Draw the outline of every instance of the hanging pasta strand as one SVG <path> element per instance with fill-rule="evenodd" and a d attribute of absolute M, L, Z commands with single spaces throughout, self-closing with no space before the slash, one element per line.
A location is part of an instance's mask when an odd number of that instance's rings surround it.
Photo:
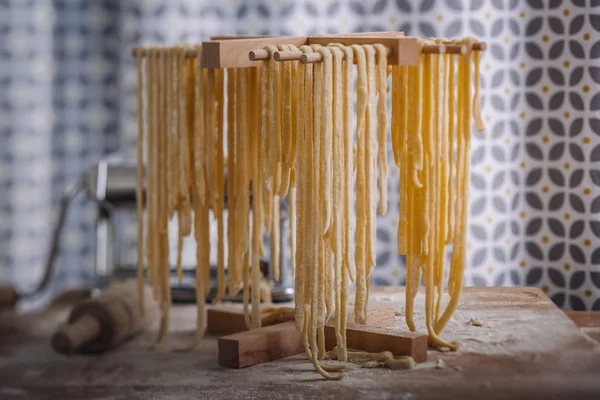
<path fill-rule="evenodd" d="M 376 209 L 377 175 L 376 171 L 377 167 L 377 145 L 376 122 L 376 96 L 377 90 L 376 81 L 375 48 L 371 45 L 363 45 L 366 55 L 368 93 L 368 97 L 366 113 L 366 127 L 364 144 L 365 148 L 366 205 L 367 212 L 366 227 L 366 275 L 367 299 L 371 271 L 376 262 L 375 244 L 376 240 Z M 366 302 L 364 312 L 366 313 Z"/>
<path fill-rule="evenodd" d="M 280 103 L 281 89 L 280 63 L 274 62 L 272 58 L 273 53 L 279 50 L 276 46 L 271 45 L 265 47 L 269 54 L 270 61 L 265 62 L 269 70 L 269 92 L 268 97 L 269 101 L 268 108 L 269 112 L 268 119 L 262 119 L 269 122 L 268 149 L 267 169 L 265 173 L 265 178 L 270 178 L 275 174 L 278 162 L 281 158 L 281 142 L 280 138 L 281 126 L 281 119 L 278 110 Z M 274 193 L 277 193 L 279 188 L 279 180 L 272 189 Z"/>
<path fill-rule="evenodd" d="M 393 91 L 397 91 L 397 100 L 393 104 L 393 116 L 395 111 L 397 115 L 398 133 L 397 145 L 398 149 L 393 151 L 397 157 L 397 163 L 400 168 L 399 178 L 400 180 L 400 212 L 398 226 L 398 254 L 407 254 L 408 248 L 408 230 L 407 223 L 408 199 L 409 173 L 409 163 L 407 154 L 408 116 L 408 66 L 395 67 L 394 78 L 395 76 L 395 85 L 393 85 Z"/>
<path fill-rule="evenodd" d="M 280 198 L 286 197 L 290 187 L 292 139 L 292 65 L 289 61 L 283 64 L 280 72 L 282 77 L 281 82 L 281 123 L 281 152 L 280 156 L 281 180 L 278 192 Z M 285 51 L 289 50 L 289 46 L 285 45 L 278 46 L 279 51 Z"/>
<path fill-rule="evenodd" d="M 167 73 L 168 49 L 162 49 L 159 53 L 158 65 L 159 69 L 159 83 L 158 88 L 159 106 L 158 141 L 160 148 L 167 150 L 161 151 L 158 158 L 158 169 L 159 173 L 158 180 L 158 219 L 159 223 L 158 230 L 158 255 L 160 281 L 159 296 L 159 302 L 162 313 L 158 337 L 156 342 L 159 343 L 164 339 L 168 330 L 169 322 L 169 313 L 171 300 L 169 279 L 170 275 L 168 224 L 170 214 L 169 205 L 169 186 L 168 165 L 169 143 L 167 119 L 168 111 L 167 113 L 169 77 Z"/>
<path fill-rule="evenodd" d="M 342 127 L 339 126 L 339 117 L 343 118 L 343 133 L 340 140 L 344 142 L 338 144 L 342 146 L 343 156 L 343 187 L 344 209 L 342 219 L 343 249 L 341 278 L 340 301 L 339 317 L 341 334 L 341 341 L 338 347 L 338 360 L 347 361 L 347 337 L 346 333 L 347 315 L 347 298 L 348 278 L 355 282 L 356 268 L 354 247 L 353 206 L 354 191 L 353 184 L 354 152 L 354 135 L 352 131 L 353 92 L 352 88 L 353 74 L 353 61 L 354 53 L 352 49 L 344 46 L 335 46 L 342 50 L 344 55 L 342 84 L 343 98 L 343 115 L 336 114 L 338 118 L 338 130 Z"/>
<path fill-rule="evenodd" d="M 346 327 L 342 323 L 342 316 L 346 310 L 346 303 L 342 301 L 342 288 L 345 283 L 342 275 L 343 265 L 343 234 L 344 212 L 343 207 L 335 207 L 332 219 L 333 234 L 334 268 L 335 287 L 334 291 L 335 297 L 335 324 L 336 346 L 339 352 L 346 352 L 346 346 L 345 337 L 341 334 Z M 344 170 L 344 154 L 345 142 L 343 136 L 344 131 L 343 126 L 343 106 L 342 108 L 343 88 L 342 51 L 338 48 L 333 47 L 331 50 L 333 61 L 333 119 L 333 153 L 332 157 L 333 161 L 333 176 L 339 177 L 343 176 Z M 333 185 L 333 198 L 338 199 L 344 195 L 344 180 L 339 178 L 334 180 Z"/>
<path fill-rule="evenodd" d="M 377 107 L 378 154 L 377 158 L 379 174 L 379 204 L 378 209 L 380 215 L 386 215 L 388 206 L 388 171 L 387 148 L 387 93 L 388 89 L 387 84 L 388 67 L 387 64 L 387 48 L 381 44 L 377 44 L 373 46 L 375 47 L 378 62 L 377 81 L 378 100 Z"/>
<path fill-rule="evenodd" d="M 224 71 L 218 68 L 215 72 L 216 106 L 216 137 L 215 174 L 215 185 L 216 197 L 213 209 L 217 223 L 217 292 L 212 303 L 216 303 L 224 297 L 226 288 L 225 275 L 225 230 L 224 221 L 225 193 L 224 170 L 225 166 L 224 151 L 224 130 L 223 126 L 224 110 Z"/>
<path fill-rule="evenodd" d="M 438 188 L 437 190 L 440 197 L 438 212 L 439 212 L 439 233 L 437 237 L 437 264 L 435 276 L 435 284 L 437 288 L 437 297 L 434 320 L 438 320 L 441 307 L 444 285 L 445 248 L 447 233 L 448 193 L 449 180 L 448 169 L 449 152 L 448 129 L 448 106 L 449 62 L 450 56 L 446 53 L 443 57 L 443 71 L 442 76 L 443 98 L 441 102 L 442 111 L 441 126 L 438 133 L 442 136 L 438 137 L 438 142 L 441 147 L 440 152 L 440 166 Z M 439 89 L 437 94 L 439 97 Z"/>
<path fill-rule="evenodd" d="M 175 129 L 175 143 L 172 149 L 173 151 L 172 160 L 176 163 L 175 168 L 176 172 L 171 179 L 171 184 L 175 184 L 176 190 L 174 191 L 177 208 L 178 235 L 177 246 L 177 256 L 176 263 L 178 282 L 181 284 L 183 277 L 182 256 L 184 243 L 183 238 L 190 233 L 190 206 L 187 191 L 189 194 L 189 182 L 186 181 L 186 174 L 189 170 L 189 163 L 187 141 L 188 136 L 187 127 L 187 119 L 184 118 L 187 104 L 186 99 L 186 90 L 184 85 L 187 83 L 186 68 L 186 63 L 183 46 L 174 49 L 174 58 L 173 79 L 175 82 L 172 92 L 171 101 L 174 107 L 172 113 L 173 120 L 169 125 Z"/>
<path fill-rule="evenodd" d="M 191 146 L 193 150 L 192 156 L 193 162 L 192 174 L 194 183 L 192 187 L 194 219 L 194 238 L 196 242 L 196 269 L 195 274 L 197 310 L 196 334 L 189 348 L 197 347 L 205 331 L 205 296 L 207 283 L 205 283 L 205 270 L 210 268 L 209 262 L 210 258 L 209 247 L 208 222 L 208 202 L 204 196 L 206 189 L 205 184 L 204 159 L 206 155 L 204 141 L 206 131 L 204 109 L 205 98 L 204 94 L 204 72 L 202 68 L 202 55 L 201 46 L 196 46 L 198 56 L 188 66 L 188 89 L 195 88 L 194 92 L 188 94 L 188 104 L 192 104 L 196 107 L 188 107 L 188 115 L 191 119 L 194 132 Z"/>
<path fill-rule="evenodd" d="M 138 131 L 137 138 L 137 171 L 136 194 L 137 230 L 137 285 L 138 305 L 142 316 L 145 312 L 144 279 L 144 174 L 144 153 L 145 131 L 148 126 L 146 119 L 148 114 L 145 108 L 147 104 L 148 89 L 147 82 L 148 82 L 147 69 L 148 61 L 144 62 L 144 58 L 140 57 L 136 58 L 137 74 L 137 114 Z"/>
<path fill-rule="evenodd" d="M 413 117 L 410 125 L 410 130 L 407 135 L 407 158 L 406 162 L 407 174 L 407 240 L 406 263 L 406 291 L 405 308 L 406 322 L 411 332 L 416 330 L 413 317 L 414 313 L 414 300 L 417 293 L 420 279 L 421 254 L 420 225 L 417 221 L 418 209 L 422 204 L 419 193 L 422 186 L 418 177 L 418 172 L 421 168 L 420 163 L 422 156 L 423 146 L 421 142 L 422 112 L 421 96 L 422 92 L 422 69 L 424 55 L 420 54 L 420 65 L 408 67 L 408 83 L 411 87 L 407 90 L 412 94 L 407 106 L 408 114 Z"/>
<path fill-rule="evenodd" d="M 249 164 L 248 159 L 249 133 L 249 127 L 247 123 L 250 113 L 248 101 L 248 86 L 249 80 L 247 67 L 242 69 L 238 69 L 236 87 L 237 116 L 236 123 L 236 165 L 237 169 L 235 172 L 237 178 L 236 187 L 237 200 L 236 205 L 236 220 L 237 226 L 236 233 L 237 237 L 236 248 L 236 253 L 239 261 L 242 261 L 238 267 L 237 277 L 246 272 L 243 271 L 249 268 L 248 262 L 243 261 L 249 251 L 249 222 L 248 218 L 249 214 Z"/>
<path fill-rule="evenodd" d="M 474 39 L 469 38 L 464 41 L 468 50 L 459 60 L 458 73 L 458 85 L 461 89 L 458 93 L 457 104 L 459 109 L 459 113 L 457 133 L 458 143 L 457 162 L 458 166 L 457 173 L 457 192 L 456 230 L 454 237 L 453 249 L 448 286 L 450 300 L 444 311 L 433 327 L 436 333 L 441 332 L 456 308 L 462 289 L 465 264 L 467 208 L 469 165 L 467 161 L 470 141 L 471 107 L 471 70 L 472 50 Z"/>
<path fill-rule="evenodd" d="M 236 115 L 236 69 L 231 68 L 227 70 L 227 193 L 228 215 L 227 233 L 228 251 L 227 261 L 228 267 L 228 290 L 230 294 L 237 292 L 239 280 L 235 275 L 236 269 L 236 229 L 235 219 L 236 205 L 236 176 L 235 172 L 236 168 L 235 162 L 236 158 L 235 152 L 236 148 L 236 137 L 235 133 Z"/>
<path fill-rule="evenodd" d="M 344 94 L 343 105 L 344 109 L 343 114 L 344 146 L 344 169 L 343 173 L 344 187 L 344 226 L 343 231 L 344 239 L 344 264 L 350 278 L 354 283 L 356 274 L 356 264 L 354 250 L 354 238 L 355 236 L 353 212 L 354 200 L 354 189 L 353 185 L 354 165 L 354 133 L 352 132 L 353 96 L 353 65 L 354 53 L 351 48 L 337 44 L 331 45 L 342 50 L 344 55 L 343 68 L 344 68 L 343 89 Z"/>
<path fill-rule="evenodd" d="M 323 235 L 328 235 L 328 231 L 331 223 L 332 215 L 332 165 L 331 161 L 333 132 L 333 123 L 332 118 L 322 118 L 322 129 L 321 154 L 321 173 L 320 180 L 322 183 L 320 194 L 320 202 L 322 206 L 321 221 Z M 331 49 L 328 47 L 321 47 L 316 50 L 323 57 L 323 61 L 317 68 L 322 68 L 322 91 L 321 96 L 323 107 L 322 113 L 326 116 L 332 116 L 332 60 Z"/>
<path fill-rule="evenodd" d="M 367 226 L 368 212 L 366 198 L 367 189 L 366 172 L 366 149 L 368 145 L 368 137 L 365 126 L 365 122 L 369 92 L 367 80 L 366 54 L 362 46 L 352 45 L 352 49 L 356 58 L 357 70 L 357 120 L 356 137 L 357 147 L 356 164 L 357 168 L 356 187 L 356 290 L 354 310 L 356 323 L 365 325 L 366 321 L 365 311 L 368 303 L 367 284 L 367 250 L 366 246 L 367 240 Z"/>
<path fill-rule="evenodd" d="M 472 111 L 476 129 L 480 132 L 484 131 L 485 127 L 481 115 L 481 103 L 479 86 L 480 78 L 480 51 L 475 51 L 472 56 L 474 68 L 474 75 L 475 89 L 473 99 Z"/>
<path fill-rule="evenodd" d="M 254 139 L 251 144 L 253 157 L 252 180 L 253 211 L 252 220 L 253 225 L 252 240 L 252 267 L 251 271 L 252 277 L 252 327 L 261 327 L 260 288 L 259 290 L 261 276 L 260 265 L 260 257 L 262 242 L 263 217 L 262 200 L 263 172 L 261 161 L 263 156 L 261 146 L 259 143 L 260 132 L 259 127 L 261 123 L 261 116 L 257 109 L 261 95 L 260 76 L 260 71 L 254 70 L 251 79 L 252 85 L 250 90 L 250 94 L 256 97 L 250 102 L 252 105 L 250 113 L 252 130 L 251 134 Z"/>
<path fill-rule="evenodd" d="M 449 169 L 448 173 L 449 177 L 448 198 L 448 208 L 447 212 L 448 218 L 447 222 L 448 226 L 445 244 L 450 244 L 453 240 L 454 235 L 455 195 L 455 167 L 454 157 L 455 139 L 455 58 L 453 55 L 449 55 L 448 90 L 448 140 L 449 144 L 448 159 L 448 165 Z"/>
<path fill-rule="evenodd" d="M 156 182 L 155 175 L 155 161 L 156 153 L 155 134 L 156 120 L 155 89 L 156 85 L 155 64 L 155 52 L 154 48 L 150 48 L 147 55 L 148 73 L 148 137 L 147 155 L 148 171 L 147 199 L 146 200 L 148 212 L 146 235 L 147 263 L 148 263 L 148 282 L 153 285 L 153 297 L 157 299 L 157 290 L 153 283 L 156 281 L 154 274 L 156 247 L 154 247 L 155 231 L 154 227 L 155 219 L 155 186 Z"/>
<path fill-rule="evenodd" d="M 298 91 L 297 114 L 297 146 L 298 154 L 296 159 L 297 181 L 297 199 L 298 205 L 297 238 L 296 265 L 294 289 L 295 303 L 295 310 L 294 314 L 297 328 L 305 333 L 305 339 L 307 339 L 304 317 L 305 313 L 305 297 L 307 280 L 306 271 L 306 261 L 307 248 L 310 244 L 306 242 L 308 229 L 309 215 L 309 207 L 307 203 L 310 176 L 308 158 L 309 140 L 312 140 L 312 102 L 309 95 L 312 90 L 312 64 L 302 64 L 298 69 Z M 312 49 L 308 46 L 301 46 L 299 50 L 305 53 L 311 53 Z"/>

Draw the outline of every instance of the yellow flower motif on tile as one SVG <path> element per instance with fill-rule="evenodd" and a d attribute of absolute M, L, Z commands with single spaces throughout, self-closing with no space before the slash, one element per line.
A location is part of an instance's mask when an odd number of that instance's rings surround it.
<path fill-rule="evenodd" d="M 519 65 L 521 69 L 524 69 L 526 65 L 524 62 L 521 62 Z"/>
<path fill-rule="evenodd" d="M 549 38 L 549 36 L 547 35 L 543 35 L 542 37 L 542 41 L 544 42 L 548 42 Z"/>
<path fill-rule="evenodd" d="M 542 186 L 542 192 L 544 193 L 548 193 L 549 189 L 548 186 L 544 186 L 543 188 Z"/>
<path fill-rule="evenodd" d="M 584 295 L 589 298 L 590 297 L 592 296 L 592 291 L 588 289 L 586 291 L 585 289 Z"/>
<path fill-rule="evenodd" d="M 564 61 L 563 65 L 564 65 L 565 68 L 568 68 L 570 66 L 570 62 L 568 61 Z"/>
<path fill-rule="evenodd" d="M 443 15 L 439 15 L 435 18 L 439 21 L 443 21 L 444 20 L 444 16 Z"/>
<path fill-rule="evenodd" d="M 544 85 L 542 88 L 542 92 L 545 93 L 547 93 L 549 89 L 547 85 Z"/>
<path fill-rule="evenodd" d="M 525 261 L 521 261 L 519 265 L 520 265 L 521 268 L 524 268 L 526 266 L 526 262 Z"/>
<path fill-rule="evenodd" d="M 571 267 L 569 263 L 565 263 L 567 264 L 564 264 L 564 269 L 567 271 L 569 271 Z"/>
<path fill-rule="evenodd" d="M 589 144 L 590 142 L 590 138 L 588 137 L 584 137 L 582 140 L 584 144 Z"/>
<path fill-rule="evenodd" d="M 547 293 L 549 291 L 549 287 L 547 285 L 543 285 L 541 288 L 544 293 Z"/>
<path fill-rule="evenodd" d="M 584 241 L 584 246 L 588 247 L 591 246 L 591 240 L 587 239 L 585 240 Z"/>
<path fill-rule="evenodd" d="M 590 37 L 589 33 L 585 33 L 583 36 L 584 41 L 585 40 L 589 40 L 590 38 Z"/>
<path fill-rule="evenodd" d="M 584 85 L 583 87 L 583 91 L 584 93 L 588 93 L 590 89 L 591 88 L 587 85 Z"/>
<path fill-rule="evenodd" d="M 565 119 L 569 119 L 570 117 L 570 113 L 568 112 L 564 112 L 564 113 L 563 115 Z"/>
<path fill-rule="evenodd" d="M 526 167 L 526 163 L 525 162 L 521 162 L 520 164 L 520 168 L 524 169 Z"/>
<path fill-rule="evenodd" d="M 526 214 L 526 213 L 522 211 L 522 212 L 519 213 L 520 218 L 523 219 L 525 218 Z"/>
<path fill-rule="evenodd" d="M 490 217 L 488 217 L 487 220 L 488 224 L 491 224 L 493 221 L 494 220 Z"/>
<path fill-rule="evenodd" d="M 569 169 L 570 167 L 570 165 L 567 161 L 564 165 L 565 170 L 566 169 Z"/>
<path fill-rule="evenodd" d="M 549 142 L 549 138 L 547 136 L 543 136 L 542 139 L 543 143 L 547 143 Z"/>
<path fill-rule="evenodd" d="M 571 219 L 570 218 L 570 214 L 569 213 L 565 213 L 564 215 L 564 219 L 567 220 Z"/>
<path fill-rule="evenodd" d="M 542 236 L 541 240 L 544 244 L 548 243 L 549 239 L 547 236 Z"/>
<path fill-rule="evenodd" d="M 489 266 L 487 270 L 488 274 L 492 274 L 494 270 L 493 267 Z"/>
<path fill-rule="evenodd" d="M 523 12 L 520 12 L 519 16 L 521 17 L 519 18 L 525 18 L 526 15 L 525 12 L 521 11 Z"/>
<path fill-rule="evenodd" d="M 586 195 L 589 195 L 591 192 L 592 191 L 588 188 L 584 188 L 583 192 L 585 196 Z"/>
<path fill-rule="evenodd" d="M 525 118 L 526 114 L 523 112 L 520 113 L 520 118 L 523 119 Z"/>
<path fill-rule="evenodd" d="M 569 16 L 570 11 L 567 9 L 566 8 L 563 12 L 564 17 L 565 16 Z"/>

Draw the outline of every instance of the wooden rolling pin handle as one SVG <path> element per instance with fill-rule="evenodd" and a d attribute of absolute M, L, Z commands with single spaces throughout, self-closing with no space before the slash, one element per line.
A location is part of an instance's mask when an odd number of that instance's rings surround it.
<path fill-rule="evenodd" d="M 0 285 L 0 309 L 12 309 L 15 305 L 18 299 L 18 295 L 13 287 L 9 286 Z"/>
<path fill-rule="evenodd" d="M 58 352 L 64 354 L 70 354 L 77 351 L 84 344 L 95 339 L 101 333 L 101 326 L 99 321 L 90 315 L 84 315 L 73 323 L 66 325 L 52 336 L 52 347 Z"/>

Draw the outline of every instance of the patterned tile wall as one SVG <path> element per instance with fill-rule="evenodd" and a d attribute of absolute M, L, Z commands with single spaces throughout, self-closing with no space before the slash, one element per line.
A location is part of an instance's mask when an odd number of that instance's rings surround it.
<path fill-rule="evenodd" d="M 0 3 L 0 81 L 0 273 L 24 286 L 32 285 L 41 267 L 60 189 L 86 166 L 108 151 L 133 149 L 135 138 L 135 70 L 129 49 L 140 43 L 167 43 L 202 40 L 213 34 L 301 34 L 388 30 L 402 30 L 411 35 L 456 37 L 474 35 L 490 45 L 482 60 L 482 90 L 486 133 L 473 135 L 467 285 L 533 285 L 543 288 L 559 306 L 568 309 L 600 309 L 600 0 L 480 0 L 258 1 L 226 0 L 218 2 L 193 0 L 5 1 Z M 89 279 L 92 260 L 91 233 L 92 208 L 81 203 L 70 218 L 60 260 L 60 286 Z M 388 215 L 378 220 L 378 264 L 373 275 L 375 283 L 394 284 L 404 283 L 403 259 L 396 254 L 394 235 L 398 215 L 397 174 L 390 176 L 390 207 Z"/>

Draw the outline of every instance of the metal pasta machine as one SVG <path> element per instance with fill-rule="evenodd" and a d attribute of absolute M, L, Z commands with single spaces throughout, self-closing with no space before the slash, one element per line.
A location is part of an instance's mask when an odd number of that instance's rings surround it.
<path fill-rule="evenodd" d="M 53 234 L 51 246 L 42 280 L 35 291 L 27 296 L 42 292 L 52 278 L 52 273 L 60 242 L 60 238 L 70 205 L 73 199 L 80 195 L 84 195 L 96 204 L 94 274 L 93 285 L 97 288 L 103 288 L 113 282 L 136 277 L 136 239 L 135 234 L 127 236 L 127 232 L 135 232 L 136 216 L 136 203 L 137 169 L 135 158 L 119 153 L 105 158 L 88 168 L 80 179 L 69 184 L 63 193 L 57 223 Z M 184 274 L 182 282 L 178 284 L 175 267 L 176 217 L 169 228 L 173 233 L 170 237 L 174 239 L 170 245 L 172 257 L 171 268 L 171 282 L 172 298 L 174 302 L 195 302 L 194 278 L 195 274 L 195 250 L 185 251 L 195 244 L 192 237 L 184 244 L 183 265 Z M 280 208 L 280 281 L 274 283 L 272 290 L 272 298 L 274 302 L 284 302 L 293 300 L 293 285 L 289 252 L 284 244 L 289 234 L 288 206 L 286 201 L 281 201 Z M 261 268 L 263 275 L 273 282 L 273 272 L 269 238 L 265 238 L 267 253 L 261 261 Z M 211 291 L 207 300 L 211 300 L 216 293 L 216 244 L 211 252 Z M 241 294 L 224 298 L 233 301 L 241 301 Z M 214 262 L 212 256 L 215 252 Z"/>

